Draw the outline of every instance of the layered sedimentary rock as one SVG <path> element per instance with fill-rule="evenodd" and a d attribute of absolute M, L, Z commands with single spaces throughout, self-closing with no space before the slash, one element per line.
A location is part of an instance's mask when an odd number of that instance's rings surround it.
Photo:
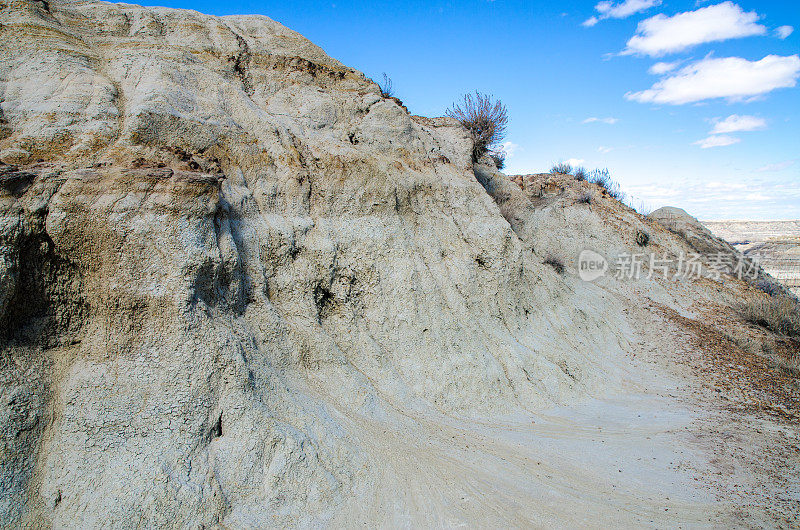
<path fill-rule="evenodd" d="M 703 222 L 715 235 L 728 241 L 738 250 L 744 254 L 758 260 L 767 271 L 796 294 L 800 294 L 800 220 L 770 221 L 711 221 Z"/>
<path fill-rule="evenodd" d="M 210 17 L 193 12 L 93 2 L 16 0 L 0 5 L 0 161 L 0 331 L 2 335 L 0 517 L 6 526 L 196 526 L 257 527 L 296 524 L 518 524 L 597 521 L 637 523 L 664 518 L 663 493 L 673 495 L 669 515 L 688 522 L 729 521 L 731 505 L 715 505 L 686 469 L 668 465 L 671 443 L 622 487 L 608 471 L 628 452 L 647 454 L 650 425 L 637 426 L 624 444 L 594 465 L 584 461 L 605 439 L 548 443 L 547 431 L 581 423 L 580 418 L 548 421 L 540 411 L 678 384 L 635 357 L 676 340 L 669 328 L 648 327 L 639 311 L 650 298 L 690 317 L 694 303 L 723 304 L 748 286 L 733 279 L 722 282 L 704 276 L 676 283 L 667 278 L 579 280 L 576 256 L 586 247 L 611 255 L 638 252 L 636 230 L 649 230 L 654 248 L 675 254 L 692 246 L 601 193 L 588 205 L 578 202 L 574 183 L 556 183 L 532 193 L 484 164 L 472 164 L 470 138 L 455 120 L 414 117 L 356 70 L 345 67 L 298 34 L 263 16 Z M 564 275 L 543 261 L 555 252 L 565 263 Z M 704 453 L 691 461 L 706 473 L 711 457 Z"/>

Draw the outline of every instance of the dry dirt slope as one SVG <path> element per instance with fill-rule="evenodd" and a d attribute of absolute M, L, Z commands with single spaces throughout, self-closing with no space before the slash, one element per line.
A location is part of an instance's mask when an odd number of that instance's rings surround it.
<path fill-rule="evenodd" d="M 639 251 L 637 232 L 649 233 L 648 251 L 675 254 L 692 249 L 686 238 L 640 216 L 588 185 L 554 177 L 515 183 L 491 167 L 470 161 L 471 143 L 457 122 L 413 116 L 360 73 L 344 66 L 299 35 L 263 16 L 214 18 L 194 12 L 95 2 L 14 0 L 0 4 L 0 284 L 0 520 L 5 527 L 117 527 L 428 526 L 767 525 L 798 521 L 797 380 L 731 341 L 744 336 L 786 349 L 797 344 L 745 325 L 730 308 L 736 298 L 761 294 L 731 277 L 579 280 L 576 256 L 587 247 L 610 258 Z M 562 275 L 543 262 L 548 258 L 564 260 Z M 594 195 L 590 203 L 578 200 L 586 189 Z"/>

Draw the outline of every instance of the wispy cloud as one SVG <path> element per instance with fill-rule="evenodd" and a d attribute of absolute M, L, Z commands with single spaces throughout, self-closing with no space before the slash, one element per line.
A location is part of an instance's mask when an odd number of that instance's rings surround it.
<path fill-rule="evenodd" d="M 585 160 L 583 159 L 570 158 L 570 159 L 565 160 L 565 163 L 569 165 L 574 167 L 579 166 L 585 162 Z"/>
<path fill-rule="evenodd" d="M 612 125 L 620 121 L 616 118 L 612 117 L 602 118 L 594 117 L 590 117 L 582 121 L 583 124 L 593 123 L 598 122 Z"/>
<path fill-rule="evenodd" d="M 506 157 L 510 158 L 514 156 L 515 152 L 519 149 L 519 145 L 514 143 L 510 141 L 506 141 L 500 145 L 500 149 L 504 152 Z"/>
<path fill-rule="evenodd" d="M 738 138 L 725 135 L 712 135 L 708 137 L 693 143 L 704 149 L 715 147 L 719 147 L 732 145 L 740 142 L 741 140 Z"/>
<path fill-rule="evenodd" d="M 605 146 L 601 146 L 597 148 L 597 151 L 604 154 L 611 152 L 613 149 L 613 148 Z"/>
<path fill-rule="evenodd" d="M 680 61 L 673 62 L 658 62 L 652 65 L 648 70 L 649 73 L 656 75 L 661 75 L 673 70 L 680 64 Z"/>
<path fill-rule="evenodd" d="M 713 119 L 714 127 L 710 133 L 711 135 L 739 132 L 761 130 L 766 128 L 766 120 L 755 116 L 745 115 L 739 115 L 733 114 L 724 119 L 718 118 Z"/>
<path fill-rule="evenodd" d="M 760 18 L 756 12 L 744 12 L 737 4 L 727 1 L 719 4 L 677 14 L 671 17 L 660 14 L 640 22 L 634 36 L 630 38 L 622 54 L 630 54 L 659 56 L 680 51 L 699 44 L 757 35 L 766 34 L 767 28 L 756 21 Z"/>
<path fill-rule="evenodd" d="M 741 101 L 768 93 L 776 89 L 795 86 L 800 73 L 800 58 L 797 54 L 790 56 L 769 55 L 758 61 L 751 61 L 738 57 L 716 58 L 708 57 L 684 67 L 676 73 L 657 82 L 649 89 L 638 92 L 630 92 L 625 95 L 626 99 L 644 103 L 668 104 L 679 105 L 717 98 L 725 98 L 731 101 Z"/>
<path fill-rule="evenodd" d="M 755 171 L 762 172 L 774 172 L 781 171 L 788 168 L 792 166 L 796 162 L 793 160 L 789 160 L 783 162 L 770 164 L 760 167 Z"/>
<path fill-rule="evenodd" d="M 797 209 L 800 205 L 800 190 L 793 182 L 770 179 L 746 178 L 744 182 L 705 181 L 691 177 L 685 177 L 658 184 L 627 185 L 625 191 L 657 207 L 669 205 L 685 208 L 689 213 L 702 219 L 763 219 L 796 218 Z"/>
<path fill-rule="evenodd" d="M 794 30 L 793 26 L 784 25 L 779 27 L 774 30 L 774 34 L 779 38 L 783 40 L 792 34 Z"/>
<path fill-rule="evenodd" d="M 589 27 L 596 25 L 600 20 L 611 18 L 621 19 L 661 4 L 661 0 L 625 0 L 621 2 L 615 3 L 611 1 L 602 1 L 595 5 L 595 9 L 599 14 L 591 17 L 582 23 L 584 26 Z"/>

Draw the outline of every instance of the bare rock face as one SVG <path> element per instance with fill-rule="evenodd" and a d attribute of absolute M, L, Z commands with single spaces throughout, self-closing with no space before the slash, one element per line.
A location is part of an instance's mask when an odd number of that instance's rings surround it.
<path fill-rule="evenodd" d="M 584 239 L 563 238 L 572 221 L 487 166 L 472 166 L 470 139 L 454 120 L 414 117 L 361 74 L 340 64 L 296 33 L 263 16 L 210 17 L 195 12 L 95 2 L 13 0 L 0 5 L 0 160 L 0 336 L 3 342 L 0 369 L 0 517 L 5 525 L 72 527 L 134 526 L 250 528 L 281 525 L 366 524 L 522 524 L 594 520 L 631 523 L 665 516 L 657 498 L 661 481 L 677 481 L 673 507 L 684 521 L 705 521 L 710 502 L 684 471 L 660 470 L 619 497 L 601 468 L 574 466 L 567 485 L 552 489 L 540 460 L 566 449 L 530 439 L 531 413 L 665 382 L 642 375 L 632 361 L 642 337 L 627 312 L 637 291 L 608 279 L 596 285 L 556 272 L 541 259 L 556 247 L 573 258 L 584 244 L 635 250 L 635 226 L 651 226 L 631 212 L 618 209 L 614 226 L 599 214 L 581 210 Z M 717 300 L 719 287 L 660 287 L 657 296 L 685 312 L 694 300 Z M 687 244 L 666 232 L 660 244 L 675 250 Z M 566 184 L 555 195 L 575 193 Z M 585 513 L 572 513 L 578 498 Z M 464 500 L 471 490 L 481 501 Z"/>
<path fill-rule="evenodd" d="M 697 252 L 704 254 L 720 253 L 729 254 L 735 254 L 733 248 L 725 241 L 714 236 L 702 223 L 682 209 L 674 207 L 662 207 L 649 214 L 650 218 L 655 220 L 667 228 L 683 236 Z"/>

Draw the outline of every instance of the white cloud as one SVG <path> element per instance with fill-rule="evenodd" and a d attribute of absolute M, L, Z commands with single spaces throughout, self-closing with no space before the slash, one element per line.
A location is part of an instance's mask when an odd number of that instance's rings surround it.
<path fill-rule="evenodd" d="M 684 208 L 691 214 L 701 219 L 795 219 L 800 205 L 800 188 L 792 181 L 757 178 L 753 174 L 736 176 L 727 175 L 711 182 L 706 182 L 702 179 L 697 179 L 694 175 L 682 177 L 676 174 L 674 178 L 651 181 L 637 185 L 633 183 L 625 186 L 626 190 L 656 207 L 670 205 Z"/>
<path fill-rule="evenodd" d="M 719 4 L 677 14 L 671 17 L 660 14 L 640 22 L 637 27 L 636 33 L 628 42 L 623 54 L 635 54 L 657 56 L 677 52 L 698 44 L 763 34 L 767 32 L 766 27 L 757 23 L 759 17 L 756 12 L 744 12 L 737 4 L 727 1 Z"/>
<path fill-rule="evenodd" d="M 601 146 L 597 148 L 597 151 L 604 154 L 608 153 L 613 150 L 613 148 L 605 146 Z"/>
<path fill-rule="evenodd" d="M 581 123 L 585 124 L 599 122 L 612 125 L 620 121 L 616 118 L 610 117 L 605 118 L 591 117 L 586 119 Z"/>
<path fill-rule="evenodd" d="M 706 58 L 686 66 L 673 75 L 654 84 L 650 89 L 625 95 L 626 99 L 644 103 L 651 103 L 679 105 L 717 98 L 726 98 L 731 101 L 738 101 L 762 95 L 779 88 L 794 87 L 800 74 L 800 59 L 799 55 L 785 56 L 769 55 L 758 61 L 749 61 L 740 57 L 717 58 Z"/>
<path fill-rule="evenodd" d="M 754 116 L 733 114 L 724 119 L 717 118 L 713 120 L 714 127 L 710 133 L 712 135 L 736 132 L 751 131 L 760 130 L 766 128 L 766 121 L 762 118 Z"/>
<path fill-rule="evenodd" d="M 775 35 L 782 40 L 786 38 L 793 33 L 794 29 L 793 27 L 788 25 L 784 25 L 779 27 L 774 30 Z"/>
<path fill-rule="evenodd" d="M 519 147 L 519 145 L 514 143 L 510 141 L 507 141 L 500 145 L 500 149 L 505 153 L 506 157 L 510 158 L 514 156 L 514 152 L 515 153 Z"/>
<path fill-rule="evenodd" d="M 661 0 L 625 0 L 615 4 L 611 1 L 602 1 L 595 5 L 595 9 L 600 15 L 590 17 L 581 24 L 588 27 L 596 25 L 601 20 L 612 18 L 621 19 L 661 4 Z"/>
<path fill-rule="evenodd" d="M 680 60 L 675 62 L 658 62 L 652 65 L 648 70 L 649 73 L 656 75 L 660 75 L 666 73 L 675 69 L 680 63 Z"/>
<path fill-rule="evenodd" d="M 698 141 L 694 143 L 704 149 L 715 147 L 719 147 L 732 145 L 740 142 L 739 138 L 723 135 L 713 135 Z"/>
<path fill-rule="evenodd" d="M 762 172 L 774 172 L 781 171 L 786 169 L 794 164 L 794 160 L 789 160 L 783 162 L 771 164 L 766 165 L 759 168 L 755 171 Z"/>
<path fill-rule="evenodd" d="M 570 158 L 565 161 L 565 163 L 569 165 L 574 167 L 579 166 L 585 162 L 585 160 L 583 159 Z"/>
<path fill-rule="evenodd" d="M 599 21 L 598 17 L 593 16 L 583 22 L 582 25 L 586 27 L 592 27 L 597 24 Z"/>
<path fill-rule="evenodd" d="M 720 191 L 734 191 L 738 190 L 747 189 L 747 185 L 742 183 L 728 182 L 715 181 L 711 181 L 704 184 L 704 187 L 710 189 Z"/>
<path fill-rule="evenodd" d="M 616 4 L 610 1 L 603 1 L 598 3 L 595 8 L 603 17 L 610 18 L 625 18 L 631 15 L 661 4 L 661 0 L 625 0 Z"/>

